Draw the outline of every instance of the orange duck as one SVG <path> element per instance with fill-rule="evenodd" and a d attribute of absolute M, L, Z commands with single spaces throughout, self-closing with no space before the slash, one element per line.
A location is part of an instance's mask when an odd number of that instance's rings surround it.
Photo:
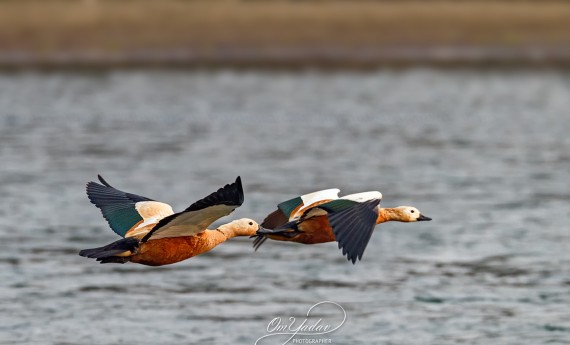
<path fill-rule="evenodd" d="M 268 238 L 273 240 L 312 244 L 337 241 L 339 248 L 353 264 L 361 258 L 376 225 L 382 223 L 390 221 L 410 222 L 427 221 L 432 219 L 421 214 L 417 208 L 408 206 L 402 206 L 394 208 L 380 208 L 379 204 L 382 198 L 382 193 L 375 191 L 352 194 L 338 198 L 339 189 L 328 189 L 305 195 L 280 203 L 277 210 L 273 212 L 265 218 L 255 236 L 254 247 L 256 251 Z"/>
<path fill-rule="evenodd" d="M 233 183 L 227 185 L 206 197 L 194 203 L 182 212 L 174 213 L 170 205 L 137 195 L 121 191 L 108 184 L 102 177 L 98 176 L 100 183 L 91 182 L 87 183 L 87 194 L 91 202 L 98 207 L 114 232 L 124 238 L 103 247 L 81 250 L 79 255 L 90 258 L 94 258 L 101 263 L 122 263 L 131 262 L 153 266 L 159 266 L 179 262 L 208 251 L 225 241 L 236 236 L 253 236 L 260 226 L 252 219 L 240 219 L 221 226 L 214 230 L 206 229 L 216 220 L 231 213 L 244 202 L 244 196 L 240 177 Z"/>

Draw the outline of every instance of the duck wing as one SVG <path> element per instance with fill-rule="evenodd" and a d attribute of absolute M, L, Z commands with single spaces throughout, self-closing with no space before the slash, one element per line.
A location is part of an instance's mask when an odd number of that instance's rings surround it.
<path fill-rule="evenodd" d="M 142 242 L 163 238 L 187 236 L 193 236 L 206 230 L 208 226 L 218 219 L 231 213 L 243 203 L 244 199 L 244 195 L 240 177 L 238 176 L 235 182 L 224 186 L 217 191 L 194 203 L 182 212 L 176 213 L 162 219 L 142 238 Z"/>
<path fill-rule="evenodd" d="M 261 226 L 267 229 L 275 229 L 284 225 L 295 218 L 299 218 L 307 208 L 310 208 L 313 204 L 327 200 L 333 200 L 338 198 L 339 189 L 327 189 L 306 194 L 283 202 L 278 204 L 278 208 L 266 217 L 261 224 Z"/>
<path fill-rule="evenodd" d="M 265 218 L 260 225 L 264 228 L 269 229 L 274 229 L 279 227 L 282 225 L 286 224 L 288 221 L 288 217 L 279 207 L 278 209 L 274 211 L 267 216 Z"/>
<path fill-rule="evenodd" d="M 348 260 L 355 264 L 357 257 L 360 261 L 364 251 L 370 239 L 375 227 L 378 214 L 378 206 L 381 199 L 374 199 L 363 202 L 356 202 L 351 200 L 339 199 L 328 203 L 317 206 L 329 212 L 328 216 L 328 220 L 334 234 L 339 247 Z"/>
<path fill-rule="evenodd" d="M 98 175 L 98 178 L 101 184 L 92 181 L 87 184 L 86 189 L 87 195 L 90 201 L 99 209 L 113 231 L 123 237 L 130 237 L 138 235 L 142 232 L 150 230 L 150 225 L 158 223 L 161 219 L 174 213 L 170 205 L 155 201 L 149 198 L 126 192 L 116 189 L 104 180 L 102 176 Z"/>
<path fill-rule="evenodd" d="M 326 220 L 327 211 L 318 206 L 314 206 L 305 209 L 300 217 L 297 217 L 289 221 L 286 220 L 282 223 L 272 228 L 263 225 L 268 223 L 266 218 L 254 236 L 250 236 L 255 239 L 253 245 L 256 252 L 262 244 L 267 240 L 269 235 L 282 236 L 280 237 L 290 238 L 294 237 L 303 232 L 311 232 L 314 224 L 309 224 L 314 220 L 321 218 L 316 222 Z M 273 213 L 280 211 L 278 210 Z"/>

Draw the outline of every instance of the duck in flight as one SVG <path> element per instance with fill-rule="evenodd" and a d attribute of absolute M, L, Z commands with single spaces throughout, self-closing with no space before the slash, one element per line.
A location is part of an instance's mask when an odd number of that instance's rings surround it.
<path fill-rule="evenodd" d="M 277 209 L 265 218 L 255 236 L 254 247 L 256 251 L 268 238 L 273 240 L 312 244 L 336 241 L 343 254 L 354 264 L 357 259 L 361 260 L 364 251 L 377 224 L 390 221 L 409 222 L 428 221 L 432 219 L 424 216 L 416 207 L 402 206 L 394 208 L 381 208 L 379 204 L 382 198 L 382 193 L 375 191 L 359 193 L 338 198 L 339 189 L 328 189 L 305 195 L 280 203 Z"/>
<path fill-rule="evenodd" d="M 106 246 L 79 251 L 79 255 L 90 258 L 94 258 L 101 263 L 122 263 L 131 262 L 153 266 L 159 266 L 179 262 L 208 251 L 225 241 L 236 236 L 253 236 L 260 226 L 253 220 L 244 218 L 223 225 L 214 230 L 206 229 L 216 220 L 231 213 L 243 203 L 244 197 L 241 181 L 239 175 L 234 183 L 228 184 L 204 198 L 194 203 L 182 212 L 174 213 L 170 205 L 141 196 L 116 189 L 107 183 L 102 177 L 98 176 L 100 183 L 92 182 L 87 183 L 87 194 L 90 201 L 99 208 L 113 231 L 123 238 Z"/>

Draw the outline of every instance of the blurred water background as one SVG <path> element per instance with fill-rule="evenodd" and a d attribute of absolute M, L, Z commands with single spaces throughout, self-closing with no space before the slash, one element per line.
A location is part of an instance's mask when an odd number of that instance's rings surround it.
<path fill-rule="evenodd" d="M 330 337 L 336 344 L 570 344 L 570 136 L 570 73 L 553 70 L 515 71 L 414 69 L 360 72 L 111 71 L 99 73 L 7 73 L 0 75 L 0 344 L 251 344 L 266 333 L 267 323 L 276 316 L 303 316 L 309 306 L 324 300 L 336 301 L 347 310 L 347 323 Z M 384 206 L 413 205 L 435 220 L 416 224 L 387 223 L 377 227 L 361 263 L 349 264 L 333 243 L 309 246 L 269 242 L 254 253 L 249 238 L 234 239 L 201 256 L 174 265 L 156 268 L 137 265 L 99 265 L 76 254 L 81 249 L 105 244 L 116 239 L 97 209 L 87 201 L 84 188 L 99 172 L 115 187 L 170 203 L 178 211 L 241 174 L 247 199 L 242 207 L 224 221 L 248 216 L 261 221 L 280 201 L 314 190 L 337 187 L 345 194 L 368 190 L 381 190 Z"/>

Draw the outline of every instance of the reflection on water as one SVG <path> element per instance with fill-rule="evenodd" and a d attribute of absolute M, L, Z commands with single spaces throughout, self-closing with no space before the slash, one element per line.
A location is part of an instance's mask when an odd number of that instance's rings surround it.
<path fill-rule="evenodd" d="M 570 259 L 569 244 L 570 156 L 570 74 L 555 72 L 498 72 L 410 70 L 357 74 L 346 73 L 120 72 L 100 74 L 7 74 L 0 78 L 0 344 L 174 344 L 196 342 L 207 344 L 251 344 L 266 332 L 267 323 L 276 316 L 301 315 L 314 303 L 331 299 L 347 309 L 347 323 L 331 337 L 338 344 L 515 344 L 564 343 L 570 336 Z M 157 268 L 134 265 L 100 265 L 75 255 L 79 249 L 108 243 L 116 238 L 84 194 L 84 184 L 100 173 L 119 188 L 171 203 L 179 210 L 241 174 L 247 201 L 232 217 L 262 218 L 281 200 L 314 190 L 339 186 L 345 194 L 366 190 L 382 190 L 385 206 L 415 205 L 435 221 L 418 224 L 385 224 L 378 227 L 361 262 L 354 266 L 343 258 L 334 243 L 310 246 L 269 242 L 254 254 L 249 239 L 235 239 L 206 254 L 175 265 Z"/>

